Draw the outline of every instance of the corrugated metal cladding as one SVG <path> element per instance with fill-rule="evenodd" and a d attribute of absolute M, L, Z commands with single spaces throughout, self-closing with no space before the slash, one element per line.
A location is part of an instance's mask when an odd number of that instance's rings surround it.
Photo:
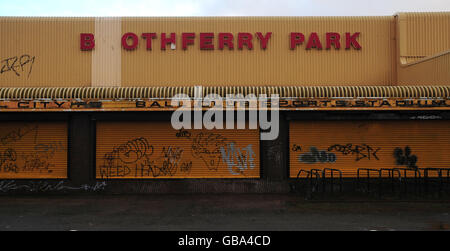
<path fill-rule="evenodd" d="M 137 50 L 131 51 L 122 50 L 122 86 L 145 86 L 149 85 L 180 86 L 192 85 L 215 86 L 219 85 L 236 86 L 279 85 L 380 85 L 391 85 L 395 79 L 395 42 L 394 37 L 395 23 L 393 17 L 218 17 L 192 18 L 187 17 L 173 18 L 131 18 L 122 18 L 122 33 L 131 32 L 138 34 L 145 32 L 156 32 L 158 36 L 154 41 L 154 48 L 150 51 L 145 51 L 145 43 L 141 44 Z M 305 50 L 307 40 L 311 32 L 317 32 L 324 47 L 325 45 L 325 32 L 338 32 L 345 39 L 345 32 L 361 32 L 359 39 L 362 50 L 342 49 Z M 217 49 L 217 37 L 219 32 L 228 32 L 237 36 L 237 32 L 248 32 L 254 35 L 254 50 L 245 49 L 221 50 Z M 160 32 L 177 34 L 176 50 L 160 50 Z M 211 32 L 216 33 L 214 38 L 215 50 L 200 50 L 198 38 L 200 32 Z M 196 32 L 195 44 L 185 50 L 181 49 L 181 32 Z M 295 50 L 289 49 L 291 32 L 302 32 L 305 36 L 305 42 Z M 273 32 L 266 50 L 261 50 L 255 32 Z M 235 47 L 237 42 L 235 37 Z"/>
<path fill-rule="evenodd" d="M 24 65 L 0 74 L 0 87 L 47 87 L 122 86 L 126 87 L 155 86 L 190 86 L 199 85 L 208 86 L 307 85 L 393 85 L 395 81 L 395 23 L 393 15 L 385 17 L 195 17 L 165 18 L 161 17 L 149 18 L 46 18 L 4 17 L 0 18 L 0 60 L 16 58 Z M 324 48 L 326 32 L 336 32 L 341 34 L 341 49 L 305 50 L 310 32 L 317 32 Z M 128 32 L 133 32 L 140 38 L 138 48 L 132 51 L 124 50 L 121 45 L 121 36 Z M 215 33 L 214 42 L 216 50 L 199 50 L 199 35 L 202 31 Z M 80 33 L 91 33 L 95 34 L 96 48 L 92 51 L 80 51 Z M 237 32 L 253 33 L 253 49 L 237 49 Z M 235 49 L 218 49 L 218 36 L 220 32 L 233 33 Z M 361 32 L 357 40 L 362 46 L 361 50 L 345 49 L 345 32 Z M 176 33 L 176 49 L 160 50 L 161 33 L 165 33 L 169 36 L 172 32 Z M 196 32 L 195 44 L 185 50 L 181 49 L 181 32 Z M 306 40 L 294 50 L 290 49 L 290 32 L 303 32 Z M 262 51 L 255 32 L 272 32 L 267 49 Z M 153 39 L 153 50 L 146 50 L 145 41 L 140 35 L 145 32 L 155 32 L 158 38 Z"/>
<path fill-rule="evenodd" d="M 2 122 L 0 125 L 0 179 L 18 179 L 67 178 L 68 135 L 67 122 Z"/>
<path fill-rule="evenodd" d="M 0 86 L 31 87 L 67 87 L 76 86 L 80 87 L 91 86 L 91 53 L 80 51 L 80 33 L 94 33 L 94 18 L 51 18 L 43 17 L 33 18 L 11 17 L 0 17 L 0 59 L 1 63 Z"/>
<path fill-rule="evenodd" d="M 340 170 L 344 177 L 357 177 L 357 168 L 363 168 L 379 169 L 384 168 L 446 168 L 450 162 L 448 151 L 450 147 L 450 121 L 416 121 L 298 121 L 290 123 L 290 178 L 296 178 L 301 169 L 305 170 L 330 168 Z M 414 176 L 414 172 L 408 171 L 407 176 Z M 306 177 L 303 171 L 299 177 Z M 361 172 L 363 178 L 367 173 Z M 429 175 L 437 175 L 431 171 Z M 389 172 L 383 172 L 384 177 Z"/>
<path fill-rule="evenodd" d="M 450 21 L 450 12 L 437 12 L 432 13 L 398 13 L 397 20 L 398 53 L 399 57 L 397 71 L 397 85 L 422 85 L 426 83 L 433 85 L 448 84 L 450 80 L 450 31 L 449 27 Z"/>
<path fill-rule="evenodd" d="M 417 60 L 424 57 L 440 53 L 444 51 L 450 50 L 450 31 L 449 27 L 450 21 L 450 12 L 435 12 L 431 13 L 398 13 L 399 51 L 401 57 L 409 57 L 413 60 Z"/>
<path fill-rule="evenodd" d="M 121 122 L 99 121 L 97 125 L 96 148 L 96 177 L 100 179 L 113 179 L 128 178 L 132 179 L 175 178 L 256 178 L 260 177 L 259 130 L 221 130 L 217 129 L 211 130 L 174 130 L 169 122 Z"/>
<path fill-rule="evenodd" d="M 400 66 L 398 69 L 398 81 L 399 85 L 420 85 L 425 82 L 430 83 L 436 85 L 447 85 L 450 81 L 450 50 L 445 53 L 429 58 L 425 58 L 415 62 Z"/>

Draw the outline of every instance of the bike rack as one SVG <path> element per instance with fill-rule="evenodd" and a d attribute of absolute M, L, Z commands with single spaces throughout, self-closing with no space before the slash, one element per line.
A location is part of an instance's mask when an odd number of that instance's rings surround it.
<path fill-rule="evenodd" d="M 429 173 L 431 172 L 435 172 L 437 173 L 438 185 L 438 192 L 440 196 L 444 187 L 443 186 L 444 181 L 443 176 L 444 171 L 446 173 L 446 177 L 445 181 L 446 187 L 446 189 L 449 184 L 450 178 L 450 168 L 422 168 L 419 170 L 423 170 L 424 175 L 425 191 L 428 192 L 430 181 L 429 177 L 430 179 Z"/>
<path fill-rule="evenodd" d="M 322 192 L 326 192 L 326 187 L 327 183 L 331 183 L 331 192 L 335 191 L 334 190 L 334 181 L 335 177 L 339 177 L 339 191 L 342 192 L 343 190 L 343 183 L 342 174 L 341 170 L 329 168 L 324 168 L 326 169 L 311 169 L 307 170 L 303 169 L 300 169 L 297 175 L 297 178 L 301 178 L 302 173 L 306 174 L 305 178 L 309 180 L 309 183 L 312 190 L 312 192 L 319 191 L 320 187 L 319 184 L 322 183 Z M 326 176 L 328 172 L 330 176 Z M 329 180 L 331 182 L 326 182 Z"/>
<path fill-rule="evenodd" d="M 324 168 L 322 171 L 322 180 L 323 190 L 325 193 L 326 189 L 326 181 L 328 180 L 326 174 L 328 170 L 330 174 L 330 176 L 331 192 L 335 191 L 334 190 L 334 173 L 337 173 L 339 178 L 339 191 L 342 192 L 343 190 L 342 174 L 341 170 L 330 168 Z"/>
<path fill-rule="evenodd" d="M 421 179 L 421 174 L 419 170 L 420 169 L 402 168 L 393 168 L 393 171 L 398 172 L 399 176 L 398 180 L 399 180 L 401 184 L 403 184 L 404 189 L 404 193 L 407 193 L 408 179 L 408 172 L 414 172 L 414 190 L 417 194 L 417 189 Z M 402 174 L 402 170 L 403 172 L 403 177 Z"/>
<path fill-rule="evenodd" d="M 311 170 L 300 169 L 297 175 L 298 180 L 299 179 L 302 177 L 300 177 L 302 172 L 306 173 L 306 177 L 305 178 L 309 180 L 309 183 L 312 189 L 314 187 L 318 191 L 319 184 L 321 176 L 320 178 L 321 169 L 309 169 Z M 313 189 L 312 190 L 314 193 Z"/>
<path fill-rule="evenodd" d="M 398 173 L 398 176 L 401 177 L 401 172 L 400 174 L 399 170 L 394 169 L 390 168 L 381 168 L 380 171 L 380 175 L 379 177 L 381 182 L 383 172 L 387 172 L 388 173 L 388 177 L 391 182 L 391 192 L 394 192 L 395 190 L 395 184 L 394 173 Z"/>
<path fill-rule="evenodd" d="M 358 188 L 362 187 L 361 186 L 361 179 L 360 173 L 363 171 L 365 171 L 367 175 L 365 181 L 366 179 L 367 192 L 371 191 L 370 190 L 370 180 L 371 178 L 370 173 L 373 172 L 377 173 L 378 175 L 376 176 L 378 180 L 378 183 L 379 191 L 381 191 L 381 184 L 380 179 L 381 175 L 381 171 L 380 169 L 364 168 L 358 168 L 357 171 L 357 180 Z"/>

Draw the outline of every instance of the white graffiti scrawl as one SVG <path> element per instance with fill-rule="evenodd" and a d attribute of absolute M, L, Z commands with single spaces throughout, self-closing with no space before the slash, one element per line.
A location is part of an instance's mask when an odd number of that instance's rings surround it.
<path fill-rule="evenodd" d="M 220 148 L 222 156 L 222 160 L 226 163 L 231 174 L 235 175 L 239 175 L 243 173 L 246 169 L 252 169 L 255 167 L 254 160 L 255 154 L 252 148 L 252 144 L 247 145 L 247 147 L 240 149 L 239 147 L 235 147 L 235 142 L 231 142 L 226 145 L 226 149 L 223 147 Z"/>

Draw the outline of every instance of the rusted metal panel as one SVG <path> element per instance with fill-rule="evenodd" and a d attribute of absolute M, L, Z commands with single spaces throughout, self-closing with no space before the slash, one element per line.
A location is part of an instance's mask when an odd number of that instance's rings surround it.
<path fill-rule="evenodd" d="M 174 130 L 169 122 L 117 122 L 97 121 L 96 156 L 96 178 L 101 179 L 143 179 L 166 178 L 260 178 L 259 132 L 257 129 L 239 130 Z"/>
<path fill-rule="evenodd" d="M 387 177 L 389 173 L 388 169 L 397 169 L 403 177 L 405 169 L 408 177 L 414 177 L 416 168 L 423 178 L 424 172 L 421 168 L 447 168 L 450 161 L 448 150 L 450 146 L 450 122 L 443 120 L 430 120 L 426 116 L 408 121 L 294 121 L 290 123 L 290 147 L 289 151 L 290 157 L 290 178 L 304 178 L 306 173 L 300 170 L 308 171 L 315 169 L 322 171 L 327 168 L 336 169 L 342 172 L 343 177 L 357 177 L 359 168 L 361 172 L 361 177 L 366 177 L 366 172 L 361 169 L 371 169 L 377 170 L 386 169 L 381 172 L 383 177 Z M 429 176 L 436 176 L 436 172 L 429 172 Z M 398 177 L 399 173 L 395 171 L 394 175 Z"/>
<path fill-rule="evenodd" d="M 60 178 L 67 178 L 68 135 L 67 122 L 0 122 L 0 179 L 37 179 Z"/>

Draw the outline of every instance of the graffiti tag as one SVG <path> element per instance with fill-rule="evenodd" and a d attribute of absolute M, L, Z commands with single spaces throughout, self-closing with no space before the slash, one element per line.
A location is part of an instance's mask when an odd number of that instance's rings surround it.
<path fill-rule="evenodd" d="M 237 175 L 243 174 L 244 171 L 248 169 L 253 169 L 255 166 L 254 162 L 255 154 L 252 148 L 252 145 L 250 144 L 246 147 L 241 149 L 235 146 L 234 142 L 226 144 L 226 148 L 222 146 L 220 150 L 221 152 L 223 161 L 227 164 L 230 174 Z"/>
<path fill-rule="evenodd" d="M 330 152 L 317 150 L 317 148 L 313 146 L 310 147 L 310 152 L 301 154 L 298 157 L 299 162 L 307 163 L 308 164 L 312 164 L 320 162 L 321 163 L 332 163 L 336 161 L 336 156 L 335 154 Z"/>
<path fill-rule="evenodd" d="M 0 69 L 0 75 L 7 72 L 14 72 L 16 76 L 20 77 L 22 73 L 23 74 L 27 74 L 27 78 L 29 78 L 31 74 L 33 65 L 35 60 L 35 56 L 32 56 L 25 54 L 24 55 L 11 57 L 0 61 L 1 68 Z M 26 70 L 26 66 L 29 65 L 29 68 L 27 72 Z"/>

